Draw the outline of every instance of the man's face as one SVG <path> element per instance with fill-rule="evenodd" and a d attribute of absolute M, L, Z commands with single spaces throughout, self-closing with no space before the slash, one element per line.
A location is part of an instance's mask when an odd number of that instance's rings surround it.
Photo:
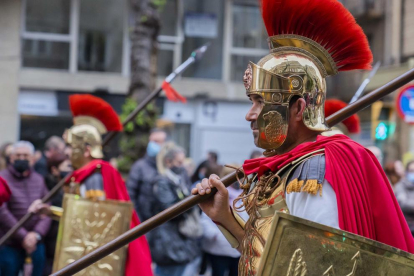
<path fill-rule="evenodd" d="M 63 142 L 59 143 L 58 143 L 53 147 L 52 147 L 47 151 L 45 153 L 46 157 L 49 157 L 55 154 L 59 153 L 63 153 L 65 149 L 65 143 Z"/>
<path fill-rule="evenodd" d="M 185 154 L 181 152 L 177 154 L 176 154 L 175 158 L 171 161 L 172 165 L 171 167 L 180 167 L 180 168 L 184 166 L 185 156 Z"/>
<path fill-rule="evenodd" d="M 13 152 L 10 157 L 10 162 L 14 164 L 15 160 L 25 160 L 29 161 L 29 165 L 32 166 L 34 161 L 33 158 L 33 154 L 32 154 L 30 149 L 26 147 L 19 147 L 14 150 L 14 154 Z"/>
<path fill-rule="evenodd" d="M 259 132 L 258 126 L 257 124 L 257 120 L 261 112 L 264 105 L 264 101 L 262 97 L 258 95 L 253 94 L 249 96 L 252 105 L 250 109 L 246 115 L 245 119 L 250 122 L 252 131 L 253 132 L 254 140 L 255 145 L 258 146 Z"/>
<path fill-rule="evenodd" d="M 152 133 L 149 138 L 149 141 L 151 141 L 156 143 L 162 146 L 165 142 L 167 137 L 166 133 L 162 131 L 158 131 L 153 133 Z"/>

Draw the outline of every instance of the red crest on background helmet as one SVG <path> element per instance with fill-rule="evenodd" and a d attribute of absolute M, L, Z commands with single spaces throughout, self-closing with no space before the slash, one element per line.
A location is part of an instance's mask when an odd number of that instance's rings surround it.
<path fill-rule="evenodd" d="M 87 116 L 92 117 L 98 120 L 105 126 L 107 131 L 122 131 L 123 127 L 118 115 L 115 111 L 110 104 L 98 97 L 86 94 L 77 94 L 69 97 L 70 108 L 74 117 L 83 116 Z"/>
<path fill-rule="evenodd" d="M 344 102 L 340 100 L 334 99 L 329 99 L 325 101 L 325 116 L 327 117 L 335 113 L 343 108 L 347 106 L 348 105 Z M 360 120 L 357 114 L 353 114 L 352 116 L 341 122 L 346 126 L 346 127 L 349 133 L 354 134 L 359 133 L 360 131 Z"/>

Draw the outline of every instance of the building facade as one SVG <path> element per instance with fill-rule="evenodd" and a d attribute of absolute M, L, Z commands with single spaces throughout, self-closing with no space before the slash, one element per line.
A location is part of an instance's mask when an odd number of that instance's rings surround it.
<path fill-rule="evenodd" d="M 59 134 L 72 123 L 67 104 L 67 97 L 74 93 L 99 93 L 119 111 L 129 87 L 130 56 L 128 0 L 3 0 L 0 4 L 0 84 L 1 93 L 0 110 L 1 143 L 21 138 L 30 140 L 40 147 L 47 136 Z M 250 104 L 245 95 L 242 77 L 248 61 L 256 62 L 268 53 L 266 40 L 267 36 L 256 0 L 167 0 L 161 12 L 162 26 L 159 41 L 158 69 L 159 81 L 187 58 L 193 50 L 207 42 L 211 45 L 203 60 L 189 68 L 173 85 L 175 89 L 188 98 L 190 103 L 183 105 L 160 100 L 162 118 L 176 123 L 171 135 L 180 143 L 185 146 L 195 161 L 201 160 L 210 149 L 221 153 L 220 161 L 224 163 L 241 162 L 255 149 L 249 125 L 243 118 Z M 406 0 L 341 0 L 343 4 L 349 8 L 367 33 L 376 61 L 381 61 L 383 66 L 366 90 L 372 90 L 408 67 L 408 60 L 414 53 L 413 19 L 408 15 L 414 11 L 414 4 Z M 349 102 L 363 78 L 362 72 L 346 73 L 328 79 L 328 97 L 336 97 Z M 354 138 L 366 144 L 371 143 L 370 110 L 360 113 L 363 123 L 363 134 Z"/>

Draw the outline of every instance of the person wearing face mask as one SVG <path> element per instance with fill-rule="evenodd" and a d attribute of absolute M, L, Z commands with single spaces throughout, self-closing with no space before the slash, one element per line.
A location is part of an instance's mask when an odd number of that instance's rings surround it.
<path fill-rule="evenodd" d="M 157 266 L 155 271 L 157 276 L 178 276 L 195 275 L 198 269 L 198 265 L 201 260 L 201 252 L 198 243 L 198 239 L 202 234 L 202 229 L 199 220 L 200 211 L 194 208 L 149 232 L 147 236 L 150 247 L 152 257 Z M 190 190 L 191 184 L 184 167 L 185 151 L 172 143 L 167 143 L 163 147 L 157 157 L 157 164 L 159 175 L 155 177 L 152 183 L 153 193 L 153 199 L 150 211 L 151 216 L 155 215 L 190 195 Z"/>
<path fill-rule="evenodd" d="M 152 196 L 152 186 L 149 185 L 158 174 L 157 170 L 156 157 L 167 138 L 167 133 L 161 129 L 153 129 L 150 134 L 147 148 L 145 156 L 134 163 L 131 168 L 126 184 L 128 192 L 141 221 L 143 221 L 150 218 L 149 211 L 150 206 L 149 201 Z"/>
<path fill-rule="evenodd" d="M 394 189 L 397 200 L 406 219 L 412 234 L 414 235 L 414 160 L 407 163 L 406 168 L 405 177 L 403 178 L 396 184 Z"/>
<path fill-rule="evenodd" d="M 41 198 L 46 195 L 48 191 L 42 176 L 37 173 L 33 170 L 33 161 L 34 147 L 30 142 L 24 141 L 19 141 L 13 145 L 10 159 L 10 163 L 6 169 L 0 172 L 0 177 L 4 178 L 9 185 L 12 195 L 9 201 L 0 207 L 0 219 L 1 223 L 0 232 L 0 238 L 25 215 L 31 203 Z M 42 274 L 45 263 L 45 246 L 43 242 L 46 235 L 50 227 L 51 219 L 47 217 L 34 216 L 21 228 L 0 249 L 0 274 L 3 275 L 17 276 L 24 266 L 24 261 L 27 256 L 31 257 L 33 264 L 33 270 L 32 275 L 37 276 Z"/>

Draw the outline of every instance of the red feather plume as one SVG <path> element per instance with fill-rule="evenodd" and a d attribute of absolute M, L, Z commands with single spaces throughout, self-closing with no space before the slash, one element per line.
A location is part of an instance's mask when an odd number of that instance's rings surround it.
<path fill-rule="evenodd" d="M 123 127 L 117 114 L 110 104 L 98 97 L 86 94 L 77 94 L 69 97 L 70 108 L 74 117 L 81 116 L 88 116 L 93 117 L 97 119 L 103 123 L 108 131 L 122 131 Z"/>
<path fill-rule="evenodd" d="M 347 106 L 348 105 L 344 102 L 340 100 L 334 99 L 329 99 L 325 101 L 325 116 L 327 117 L 335 113 L 343 108 Z M 360 132 L 360 120 L 357 114 L 355 114 L 343 121 L 342 122 L 346 127 L 349 133 L 355 134 Z"/>
<path fill-rule="evenodd" d="M 351 13 L 337 0 L 260 0 L 262 7 L 262 16 L 269 36 L 285 34 L 294 34 L 306 37 L 316 42 L 326 49 L 332 57 L 339 71 L 344 71 L 356 69 L 371 69 L 371 65 L 373 58 L 367 38 L 362 29 L 356 22 Z"/>

